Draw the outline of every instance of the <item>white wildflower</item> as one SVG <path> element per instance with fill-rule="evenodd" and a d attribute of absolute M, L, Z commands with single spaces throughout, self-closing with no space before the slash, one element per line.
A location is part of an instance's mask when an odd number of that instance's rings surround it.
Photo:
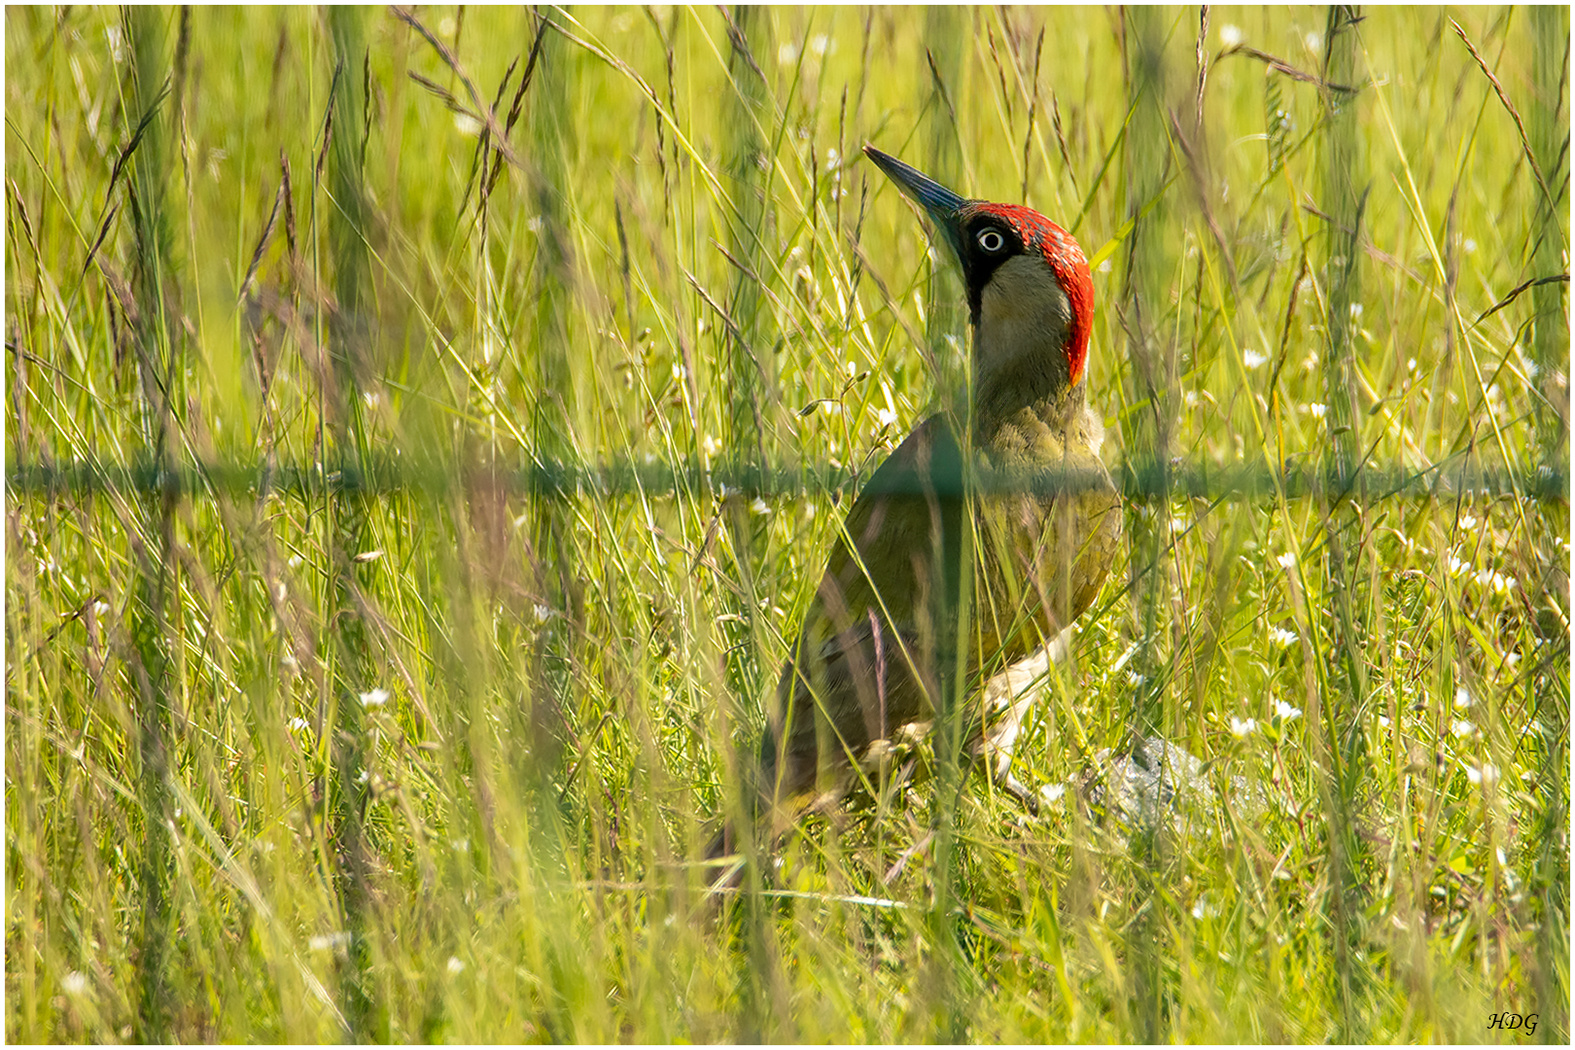
<path fill-rule="evenodd" d="M 723 447 L 721 442 L 709 434 L 704 436 L 702 444 L 704 452 L 707 457 L 713 457 L 720 453 Z"/>
<path fill-rule="evenodd" d="M 1299 636 L 1296 632 L 1277 627 L 1270 628 L 1270 638 L 1273 643 L 1282 648 L 1287 648 L 1299 640 Z"/>
<path fill-rule="evenodd" d="M 1472 706 L 1473 698 L 1467 689 L 1463 686 L 1458 686 L 1454 698 L 1454 706 L 1460 709 L 1465 709 Z"/>
<path fill-rule="evenodd" d="M 1467 738 L 1473 736 L 1476 732 L 1476 727 L 1469 721 L 1462 719 L 1455 719 L 1451 725 L 1451 734 L 1457 738 Z"/>
<path fill-rule="evenodd" d="M 1230 722 L 1230 733 L 1237 738 L 1244 738 L 1256 732 L 1258 728 L 1256 720 L 1252 718 L 1242 719 L 1231 715 Z"/>
<path fill-rule="evenodd" d="M 1282 568 L 1289 569 L 1296 565 L 1297 558 L 1294 551 L 1288 551 L 1276 557 L 1276 561 Z"/>
<path fill-rule="evenodd" d="M 771 514 L 771 509 L 767 503 L 762 498 L 757 496 L 750 505 L 750 509 L 753 514 L 757 516 L 764 516 Z"/>
<path fill-rule="evenodd" d="M 1039 791 L 1040 798 L 1047 803 L 1054 803 L 1060 800 L 1064 796 L 1067 786 L 1063 783 L 1045 784 Z"/>
<path fill-rule="evenodd" d="M 1328 410 L 1326 404 L 1314 402 L 1307 405 L 1306 409 L 1314 418 L 1321 419 L 1325 418 Z"/>
<path fill-rule="evenodd" d="M 308 939 L 308 948 L 313 951 L 319 951 L 343 948 L 348 946 L 350 939 L 349 932 L 338 931 L 323 935 L 314 935 Z"/>
<path fill-rule="evenodd" d="M 309 729 L 309 722 L 305 719 L 299 716 L 290 718 L 287 724 L 290 729 L 294 731 L 305 731 Z"/>
<path fill-rule="evenodd" d="M 887 408 L 880 408 L 876 410 L 876 419 L 880 426 L 885 427 L 895 424 L 897 420 L 897 414 L 894 410 Z"/>
<path fill-rule="evenodd" d="M 459 975 L 465 968 L 464 962 L 455 956 L 450 956 L 447 962 L 447 969 L 450 975 Z"/>
<path fill-rule="evenodd" d="M 1267 362 L 1268 357 L 1252 350 L 1247 350 L 1243 352 L 1243 360 L 1245 367 L 1249 370 L 1254 370 L 1259 368 Z"/>
<path fill-rule="evenodd" d="M 1273 704 L 1274 717 L 1283 722 L 1291 722 L 1302 715 L 1302 710 L 1282 700 L 1276 699 Z"/>
<path fill-rule="evenodd" d="M 543 604 L 537 603 L 533 605 L 533 614 L 537 624 L 544 623 L 551 618 L 553 611 L 550 606 Z"/>
<path fill-rule="evenodd" d="M 463 135 L 467 137 L 474 137 L 478 135 L 484 126 L 483 122 L 468 113 L 455 112 L 453 119 L 455 128 Z"/>
<path fill-rule="evenodd" d="M 1461 530 L 1469 531 L 1475 529 L 1479 523 L 1478 519 L 1472 515 L 1468 514 L 1458 519 L 1458 525 Z"/>
<path fill-rule="evenodd" d="M 1243 34 L 1240 28 L 1233 24 L 1228 23 L 1222 25 L 1219 30 L 1220 40 L 1223 45 L 1228 48 L 1237 46 L 1243 41 Z"/>
<path fill-rule="evenodd" d="M 367 708 L 377 708 L 385 705 L 389 699 L 391 694 L 387 690 L 380 688 L 373 688 L 372 690 L 359 694 L 359 699 L 362 705 Z"/>
<path fill-rule="evenodd" d="M 88 986 L 87 978 L 80 972 L 73 970 L 65 975 L 62 979 L 62 988 L 69 996 L 81 996 L 86 993 Z"/>
<path fill-rule="evenodd" d="M 1467 763 L 1465 767 L 1468 779 L 1473 785 L 1485 785 L 1490 786 L 1498 780 L 1499 772 L 1491 762 L 1484 762 L 1480 768 Z"/>

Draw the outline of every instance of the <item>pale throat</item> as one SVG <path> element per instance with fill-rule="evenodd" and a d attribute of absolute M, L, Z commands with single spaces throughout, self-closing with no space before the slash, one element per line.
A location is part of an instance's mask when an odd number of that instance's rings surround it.
<path fill-rule="evenodd" d="M 1072 305 L 1047 263 L 1035 254 L 1018 255 L 1001 265 L 981 292 L 973 352 L 975 410 L 985 418 L 1009 416 L 1027 407 L 1051 423 L 1068 420 L 1083 407 L 1083 384 L 1071 385 L 1067 346 L 1071 333 Z"/>

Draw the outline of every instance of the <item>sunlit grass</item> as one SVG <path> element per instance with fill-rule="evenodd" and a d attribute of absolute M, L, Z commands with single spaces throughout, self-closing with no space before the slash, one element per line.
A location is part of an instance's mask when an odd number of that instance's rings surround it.
<path fill-rule="evenodd" d="M 327 15 L 299 8 L 157 12 L 162 43 L 112 8 L 7 10 L 6 1036 L 12 1040 L 121 1040 L 162 1031 L 181 1040 L 671 1041 L 798 1040 L 1495 1040 L 1490 1013 L 1540 1014 L 1536 1039 L 1568 1039 L 1568 500 L 1537 495 L 1567 476 L 1567 283 L 1522 284 L 1568 273 L 1566 49 L 1545 46 L 1547 15 L 1497 10 L 1370 9 L 1351 51 L 1360 224 L 1354 300 L 1336 290 L 1331 169 L 1326 11 L 1210 9 L 1200 104 L 1196 8 L 1144 13 L 1164 68 L 1155 97 L 1135 91 L 1136 31 L 1117 10 L 762 9 L 732 23 L 715 9 L 621 9 L 413 11 L 433 41 L 388 10 Z M 1165 455 L 1197 472 L 1322 470 L 1333 438 L 1413 484 L 1334 507 L 1354 619 L 1333 608 L 1330 501 L 1280 489 L 1128 503 L 1128 535 L 1152 535 L 1152 594 L 1121 558 L 1019 742 L 1016 775 L 1051 800 L 1037 819 L 975 778 L 956 806 L 953 937 L 937 938 L 930 833 L 944 806 L 928 781 L 808 822 L 757 909 L 718 919 L 694 863 L 757 738 L 776 674 L 857 485 L 957 376 L 964 316 L 919 218 L 859 155 L 865 141 L 951 176 L 970 195 L 1028 203 L 1069 226 L 1100 265 L 1088 392 L 1107 420 L 1112 471 L 1153 449 L 1137 340 L 1164 365 Z M 1129 742 L 1142 689 L 1153 729 L 1202 759 L 1211 794 L 1148 847 L 1084 801 L 1088 774 Z M 125 485 L 47 488 L 50 469 L 147 464 L 159 389 L 172 389 L 169 458 L 195 485 L 172 500 Z M 1330 748 L 1356 735 L 1353 884 L 1344 942 L 1332 932 Z M 146 916 L 150 821 L 168 821 L 168 963 L 150 972 Z M 149 775 L 141 673 L 153 645 L 168 657 L 167 781 Z M 162 179 L 169 246 L 157 288 L 138 281 L 148 179 Z M 1330 304 L 1345 302 L 1351 432 L 1328 386 Z M 151 70 L 163 166 L 138 146 L 137 62 Z M 543 493 L 544 466 L 617 467 L 618 483 Z M 759 456 L 802 480 L 740 493 Z M 404 484 L 360 494 L 343 483 L 371 461 Z M 1354 621 L 1361 689 L 1338 684 Z M 347 826 L 359 820 L 367 867 L 352 879 Z M 179 364 L 146 370 L 151 331 Z M 1457 484 L 1462 470 L 1500 478 L 1494 494 Z M 161 618 L 143 595 L 163 581 Z"/>

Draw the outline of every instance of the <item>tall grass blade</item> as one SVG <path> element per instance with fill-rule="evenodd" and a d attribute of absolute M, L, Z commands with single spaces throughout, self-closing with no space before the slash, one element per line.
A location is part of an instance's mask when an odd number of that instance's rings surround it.
<path fill-rule="evenodd" d="M 1130 473 L 1157 480 L 1154 502 L 1126 513 L 1136 651 L 1132 661 L 1130 715 L 1122 746 L 1136 748 L 1166 732 L 1165 706 L 1170 676 L 1162 646 L 1168 597 L 1167 525 L 1170 502 L 1169 460 L 1174 422 L 1175 350 L 1163 327 L 1169 301 L 1165 281 L 1171 271 L 1168 229 L 1171 207 L 1163 196 L 1172 159 L 1168 131 L 1168 73 L 1165 46 L 1167 14 L 1155 7 L 1123 8 L 1124 69 L 1130 118 L 1124 142 L 1124 211 L 1131 228 L 1125 251 L 1125 284 L 1118 309 L 1127 343 L 1127 404 L 1139 406 L 1124 435 Z M 1156 825 L 1164 818 L 1150 814 L 1132 834 L 1129 850 L 1141 884 L 1129 936 L 1134 968 L 1129 1011 L 1132 1039 L 1152 1043 L 1166 1040 L 1165 999 L 1161 969 L 1163 840 Z"/>
<path fill-rule="evenodd" d="M 917 89 L 923 96 L 924 172 L 942 184 L 966 195 L 969 191 L 956 100 L 963 75 L 964 43 L 969 34 L 972 12 L 949 4 L 926 7 L 923 37 L 927 69 L 919 74 Z M 924 303 L 927 337 L 937 369 L 936 383 L 939 391 L 964 391 L 968 380 L 965 340 L 966 315 L 961 281 L 943 240 L 931 244 L 930 267 Z"/>
<path fill-rule="evenodd" d="M 930 499 L 930 509 L 946 545 L 930 555 L 935 572 L 928 646 L 938 672 L 936 686 L 940 700 L 935 747 L 937 773 L 932 821 L 931 898 L 925 929 L 931 945 L 924 985 L 925 1037 L 953 1043 L 968 1039 L 967 961 L 953 915 L 959 889 L 957 809 L 962 779 L 963 726 L 967 713 L 964 666 L 970 634 L 967 612 L 973 578 L 973 534 L 957 502 Z M 957 102 L 964 71 L 965 44 L 974 12 L 964 8 L 937 5 L 926 9 L 923 39 L 928 72 L 924 129 L 927 175 L 960 193 L 969 193 Z M 943 407 L 968 406 L 957 420 L 964 450 L 972 448 L 971 385 L 961 279 L 948 247 L 931 233 L 925 313 L 931 360 L 937 363 L 935 379 Z"/>
<path fill-rule="evenodd" d="M 170 617 L 174 567 L 175 491 L 148 492 L 137 502 L 140 553 L 132 629 L 138 718 L 138 792 L 143 818 L 142 854 L 139 869 L 141 932 L 138 961 L 140 991 L 135 1032 L 141 1042 L 159 1042 L 169 1039 L 174 931 L 169 781 L 172 775 L 171 694 L 175 689 Z M 166 209 L 170 177 L 164 116 L 158 112 L 169 73 L 163 13 L 151 7 L 128 9 L 122 22 L 132 57 L 126 95 L 139 121 L 120 163 L 130 158 L 132 173 L 128 188 L 134 225 L 130 264 L 135 308 L 134 335 L 141 378 L 144 454 L 156 470 L 175 465 L 179 441 L 175 412 L 184 388 L 184 362 L 179 354 L 165 296 L 172 266 L 170 224 Z"/>
<path fill-rule="evenodd" d="M 381 1043 L 389 1039 L 388 1004 L 375 972 L 372 874 L 377 860 L 366 826 L 370 772 L 364 699 L 380 688 L 363 593 L 374 571 L 359 555 L 369 549 L 371 500 L 363 489 L 335 490 L 328 499 L 336 654 L 332 732 L 332 777 L 327 794 L 334 827 L 334 883 L 342 916 L 346 948 L 340 976 L 341 1008 L 355 1040 Z M 328 237 L 333 266 L 334 305 L 327 330 L 334 368 L 322 376 L 333 384 L 323 391 L 324 415 L 340 472 L 362 477 L 368 463 L 362 392 L 374 366 L 376 319 L 367 239 L 369 212 L 364 183 L 367 48 L 360 10 L 335 6 L 326 13 L 336 71 L 331 101 L 333 117 L 328 146 Z"/>
<path fill-rule="evenodd" d="M 1528 11 L 1533 50 L 1529 138 L 1536 163 L 1550 190 L 1539 195 L 1532 223 L 1532 276 L 1540 280 L 1565 269 L 1566 281 L 1539 284 L 1533 288 L 1532 342 L 1541 395 L 1537 403 L 1537 430 L 1543 456 L 1539 477 L 1568 473 L 1570 449 L 1569 409 L 1568 230 L 1560 222 L 1568 213 L 1570 128 L 1569 99 L 1570 9 L 1538 6 Z M 1534 980 L 1538 1005 L 1545 1011 L 1546 1025 L 1535 1034 L 1549 1044 L 1569 1041 L 1570 966 L 1569 949 L 1569 787 L 1570 668 L 1568 623 L 1545 615 L 1533 668 L 1528 671 L 1542 756 L 1538 776 L 1542 812 L 1539 823 L 1540 853 L 1533 909 L 1538 932 Z M 1536 554 L 1544 603 L 1569 609 L 1568 554 L 1545 540 Z M 1543 501 L 1538 508 L 1546 537 L 1570 536 L 1569 505 Z"/>
<path fill-rule="evenodd" d="M 1365 852 L 1358 834 L 1359 806 L 1369 774 L 1362 723 L 1368 689 L 1365 659 L 1367 644 L 1362 540 L 1366 532 L 1366 493 L 1360 485 L 1360 420 L 1356 399 L 1356 337 L 1354 320 L 1361 308 L 1361 266 L 1364 213 L 1368 193 L 1360 131 L 1360 95 L 1326 91 L 1327 155 L 1323 204 L 1328 215 L 1326 280 L 1328 345 L 1325 358 L 1326 470 L 1344 494 L 1323 504 L 1327 591 L 1333 613 L 1326 686 L 1320 694 L 1324 748 L 1328 768 L 1325 804 L 1328 821 L 1329 903 L 1338 997 L 1341 1004 L 1342 1040 L 1366 1042 L 1364 1014 L 1360 1007 L 1362 971 L 1354 959 L 1364 945 Z M 1335 4 L 1328 10 L 1325 80 L 1343 84 L 1357 83 L 1360 15 L 1356 9 Z"/>
<path fill-rule="evenodd" d="M 531 456 L 538 464 L 568 455 L 575 449 L 583 406 L 575 360 L 572 298 L 575 262 L 571 229 L 572 207 L 568 171 L 578 138 L 569 106 L 580 62 L 556 27 L 560 13 L 536 13 L 554 26 L 542 36 L 538 69 L 527 102 L 531 165 L 528 175 L 528 206 L 534 213 L 537 230 L 529 304 L 523 329 L 531 358 Z M 540 780 L 559 744 L 552 728 L 565 701 L 575 625 L 584 621 L 580 590 L 575 578 L 569 533 L 572 528 L 569 494 L 561 491 L 532 502 L 530 534 L 536 593 L 543 606 L 558 613 L 536 639 L 529 716 L 537 762 L 517 764 L 521 784 L 545 785 Z"/>
<path fill-rule="evenodd" d="M 763 281 L 775 264 L 771 243 L 773 183 L 777 165 L 766 132 L 774 126 L 775 105 L 762 61 L 775 55 L 771 9 L 752 5 L 737 5 L 721 12 L 727 24 L 727 75 L 731 85 L 724 113 L 726 188 L 737 212 L 728 228 L 734 283 L 716 332 L 722 351 L 727 407 L 724 453 L 732 469 L 752 470 L 767 461 L 768 435 L 765 416 L 775 378 L 774 332 Z M 759 564 L 765 553 L 765 522 L 743 497 L 726 500 L 726 525 L 737 590 L 724 631 L 732 725 L 755 725 L 768 689 L 760 655 L 766 649 L 760 623 Z M 741 989 L 744 1011 L 741 1037 L 749 1041 L 781 1037 L 792 1032 L 792 1016 L 783 1001 L 769 934 L 767 908 L 757 895 L 759 870 L 752 862 L 745 877 L 748 888 L 739 918 L 747 965 Z M 744 776 L 738 788 L 742 797 L 734 809 L 745 822 L 754 809 L 755 776 Z M 738 768 L 751 770 L 755 759 L 744 742 Z"/>

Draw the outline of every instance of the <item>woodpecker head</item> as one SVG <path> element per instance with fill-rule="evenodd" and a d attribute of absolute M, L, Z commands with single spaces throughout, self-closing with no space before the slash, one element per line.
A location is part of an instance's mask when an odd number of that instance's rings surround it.
<path fill-rule="evenodd" d="M 959 257 L 966 285 L 975 345 L 976 382 L 1020 382 L 1033 390 L 1048 385 L 1051 391 L 1076 387 L 1081 381 L 1088 348 L 1094 302 L 1093 286 L 1087 260 L 1076 240 L 1058 225 L 1027 207 L 965 199 L 908 165 L 868 145 L 864 151 L 913 201 L 922 206 Z"/>

